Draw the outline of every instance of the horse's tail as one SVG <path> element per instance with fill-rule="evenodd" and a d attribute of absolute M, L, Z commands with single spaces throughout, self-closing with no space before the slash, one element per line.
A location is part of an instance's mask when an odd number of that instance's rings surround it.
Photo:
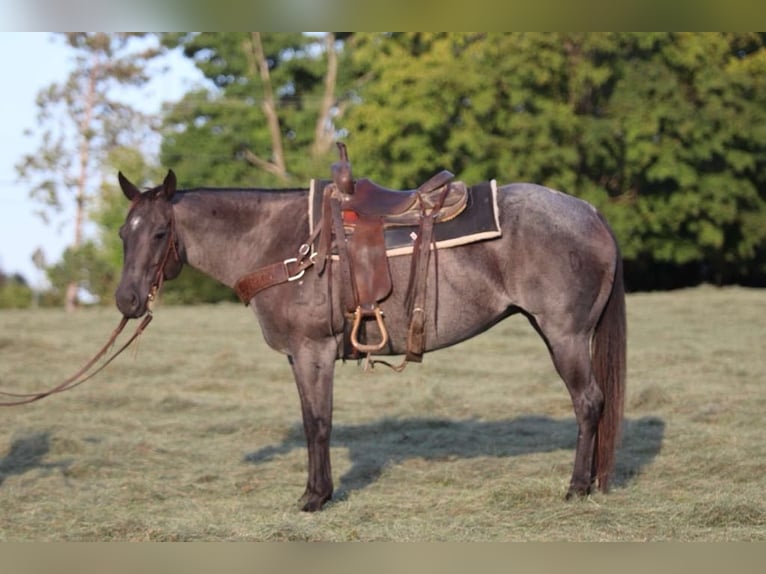
<path fill-rule="evenodd" d="M 592 362 L 594 375 L 604 398 L 604 407 L 597 431 L 594 453 L 594 467 L 599 488 L 603 493 L 608 491 L 610 477 L 614 469 L 615 452 L 620 436 L 624 407 L 626 376 L 627 330 L 622 258 L 618 247 L 615 273 L 611 293 L 597 325 L 592 342 Z"/>

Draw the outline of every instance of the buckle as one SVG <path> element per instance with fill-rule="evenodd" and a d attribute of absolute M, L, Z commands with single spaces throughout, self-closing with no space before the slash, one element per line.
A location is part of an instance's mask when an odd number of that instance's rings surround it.
<path fill-rule="evenodd" d="M 293 275 L 290 272 L 289 268 L 289 264 L 297 263 L 299 259 L 295 258 L 289 258 L 285 260 L 284 259 L 283 263 L 288 276 L 286 281 L 290 282 L 295 281 L 303 277 L 305 273 L 305 269 L 301 269 L 297 274 Z"/>

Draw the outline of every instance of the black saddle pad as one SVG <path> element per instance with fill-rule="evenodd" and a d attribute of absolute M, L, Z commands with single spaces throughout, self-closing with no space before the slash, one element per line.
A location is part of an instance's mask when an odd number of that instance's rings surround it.
<path fill-rule="evenodd" d="M 448 221 L 437 223 L 434 228 L 434 238 L 437 248 L 453 247 L 478 241 L 496 238 L 501 236 L 498 213 L 496 180 L 468 187 L 468 199 L 466 207 L 457 217 Z M 389 256 L 411 254 L 418 229 L 418 225 L 389 228 L 385 230 L 386 249 Z M 323 191 L 329 180 L 317 180 L 311 179 L 308 207 L 312 234 L 321 219 Z"/>

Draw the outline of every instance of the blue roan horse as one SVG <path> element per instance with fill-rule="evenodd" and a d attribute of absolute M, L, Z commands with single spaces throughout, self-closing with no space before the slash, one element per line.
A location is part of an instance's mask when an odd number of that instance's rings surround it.
<path fill-rule="evenodd" d="M 498 187 L 497 198 L 502 237 L 438 251 L 438 278 L 429 280 L 427 294 L 426 351 L 447 347 L 479 334 L 507 316 L 522 312 L 545 341 L 555 366 L 571 396 L 578 426 L 574 468 L 567 497 L 589 494 L 594 484 L 606 492 L 623 414 L 626 362 L 626 325 L 621 256 L 611 229 L 597 210 L 584 201 L 538 185 L 519 183 Z M 124 247 L 124 264 L 116 298 L 117 307 L 129 319 L 143 316 L 163 280 L 175 278 L 186 263 L 231 287 L 248 272 L 294 258 L 299 247 L 309 237 L 308 190 L 205 188 L 176 191 L 176 179 L 171 170 L 162 184 L 143 193 L 120 174 L 121 189 L 132 204 L 120 232 Z M 343 313 L 338 300 L 327 293 L 341 293 L 340 285 L 328 291 L 328 276 L 337 285 L 342 273 L 318 273 L 316 267 L 307 269 L 300 280 L 285 282 L 262 290 L 249 301 L 269 346 L 287 356 L 299 393 L 308 452 L 308 481 L 301 503 L 305 511 L 318 511 L 333 494 L 330 454 L 334 366 L 343 349 Z M 408 325 L 404 302 L 410 270 L 410 255 L 391 257 L 392 295 L 381 304 L 390 338 L 380 355 L 397 355 L 405 353 Z M 438 329 L 434 326 L 438 298 Z"/>

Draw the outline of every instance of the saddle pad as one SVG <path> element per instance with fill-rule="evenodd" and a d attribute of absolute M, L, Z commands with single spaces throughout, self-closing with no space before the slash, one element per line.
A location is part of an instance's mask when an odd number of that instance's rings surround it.
<path fill-rule="evenodd" d="M 500 228 L 497 201 L 497 185 L 495 180 L 468 187 L 468 199 L 466 207 L 458 216 L 449 221 L 437 223 L 434 228 L 434 238 L 437 248 L 448 248 L 488 239 L 500 237 L 502 233 Z M 390 256 L 411 254 L 418 229 L 417 225 L 386 228 L 385 233 L 386 252 Z M 309 212 L 310 230 L 312 234 L 321 219 L 323 192 L 325 185 L 333 182 L 326 180 L 318 180 L 312 179 L 309 194 Z"/>

